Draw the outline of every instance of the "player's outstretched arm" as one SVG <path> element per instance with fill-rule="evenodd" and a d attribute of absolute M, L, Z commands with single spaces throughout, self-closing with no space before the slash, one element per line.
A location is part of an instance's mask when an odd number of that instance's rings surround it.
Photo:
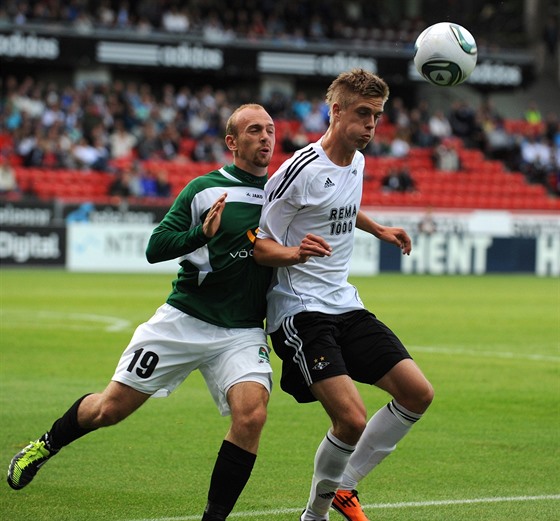
<path fill-rule="evenodd" d="M 307 234 L 303 239 L 299 246 L 290 247 L 284 246 L 269 238 L 256 239 L 254 250 L 254 258 L 257 263 L 268 266 L 275 267 L 284 267 L 307 262 L 310 257 L 323 257 L 331 255 L 332 249 L 330 246 L 322 237 L 311 234 Z"/>
<path fill-rule="evenodd" d="M 358 213 L 356 223 L 357 228 L 372 234 L 379 239 L 397 246 L 401 249 L 403 254 L 409 255 L 412 249 L 411 239 L 410 238 L 404 229 L 397 227 L 388 227 L 375 222 L 360 210 Z"/>

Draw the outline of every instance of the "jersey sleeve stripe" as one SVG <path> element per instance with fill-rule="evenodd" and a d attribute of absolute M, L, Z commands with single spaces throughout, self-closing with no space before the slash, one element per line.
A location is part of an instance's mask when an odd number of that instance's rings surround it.
<path fill-rule="evenodd" d="M 279 197 L 284 193 L 299 174 L 307 165 L 319 158 L 319 156 L 312 148 L 308 151 L 305 151 L 292 162 L 288 167 L 284 175 L 282 180 L 276 189 L 270 193 L 268 200 L 271 201 Z"/>

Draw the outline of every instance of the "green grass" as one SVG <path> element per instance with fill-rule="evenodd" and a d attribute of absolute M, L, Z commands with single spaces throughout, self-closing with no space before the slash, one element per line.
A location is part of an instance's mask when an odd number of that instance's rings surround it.
<path fill-rule="evenodd" d="M 434 385 L 437 395 L 431 408 L 393 455 L 359 485 L 362 502 L 371 521 L 558 520 L 560 503 L 560 372 L 560 283 L 557 279 L 520 276 L 446 277 L 383 275 L 373 278 L 353 278 L 366 305 L 398 333 Z M 81 394 L 101 390 L 111 378 L 116 363 L 137 324 L 147 319 L 166 297 L 171 285 L 169 275 L 73 274 L 55 270 L 4 270 L 0 270 L 0 463 L 6 470 L 11 456 L 25 444 L 43 433 Z M 12 521 L 64 521 L 199 520 L 204 506 L 211 468 L 230 420 L 220 417 L 198 372 L 167 399 L 154 399 L 120 425 L 85 436 L 47 464 L 28 488 L 17 492 L 0 483 L 0 518 Z M 253 476 L 238 503 L 231 519 L 295 521 L 307 498 L 315 449 L 330 424 L 317 404 L 298 405 L 276 385 L 270 403 L 269 416 Z M 389 399 L 382 391 L 361 386 L 370 415 Z M 334 512 L 330 521 L 342 520 Z M 277 376 L 280 364 L 273 358 Z"/>

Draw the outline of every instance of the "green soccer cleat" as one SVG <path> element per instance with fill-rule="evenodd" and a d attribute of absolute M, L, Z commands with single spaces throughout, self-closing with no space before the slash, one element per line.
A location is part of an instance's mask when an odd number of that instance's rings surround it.
<path fill-rule="evenodd" d="M 56 454 L 48 450 L 45 446 L 45 442 L 41 440 L 31 442 L 12 458 L 8 471 L 7 481 L 11 488 L 18 490 L 23 488 L 30 483 L 38 471 L 52 456 Z"/>

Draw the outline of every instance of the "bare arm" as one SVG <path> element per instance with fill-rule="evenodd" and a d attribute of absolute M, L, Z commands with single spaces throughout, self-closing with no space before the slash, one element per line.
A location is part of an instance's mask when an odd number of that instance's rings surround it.
<path fill-rule="evenodd" d="M 319 257 L 330 256 L 332 250 L 328 243 L 321 237 L 311 234 L 307 234 L 303 239 L 299 246 L 290 247 L 284 246 L 269 238 L 261 239 L 256 239 L 254 250 L 254 258 L 257 263 L 267 266 L 276 267 L 284 267 L 307 262 L 311 256 Z"/>
<path fill-rule="evenodd" d="M 401 228 L 384 226 L 377 223 L 367 216 L 361 209 L 358 213 L 356 220 L 356 227 L 373 235 L 379 239 L 397 246 L 402 250 L 403 254 L 409 255 L 412 249 L 411 240 L 405 230 Z"/>

